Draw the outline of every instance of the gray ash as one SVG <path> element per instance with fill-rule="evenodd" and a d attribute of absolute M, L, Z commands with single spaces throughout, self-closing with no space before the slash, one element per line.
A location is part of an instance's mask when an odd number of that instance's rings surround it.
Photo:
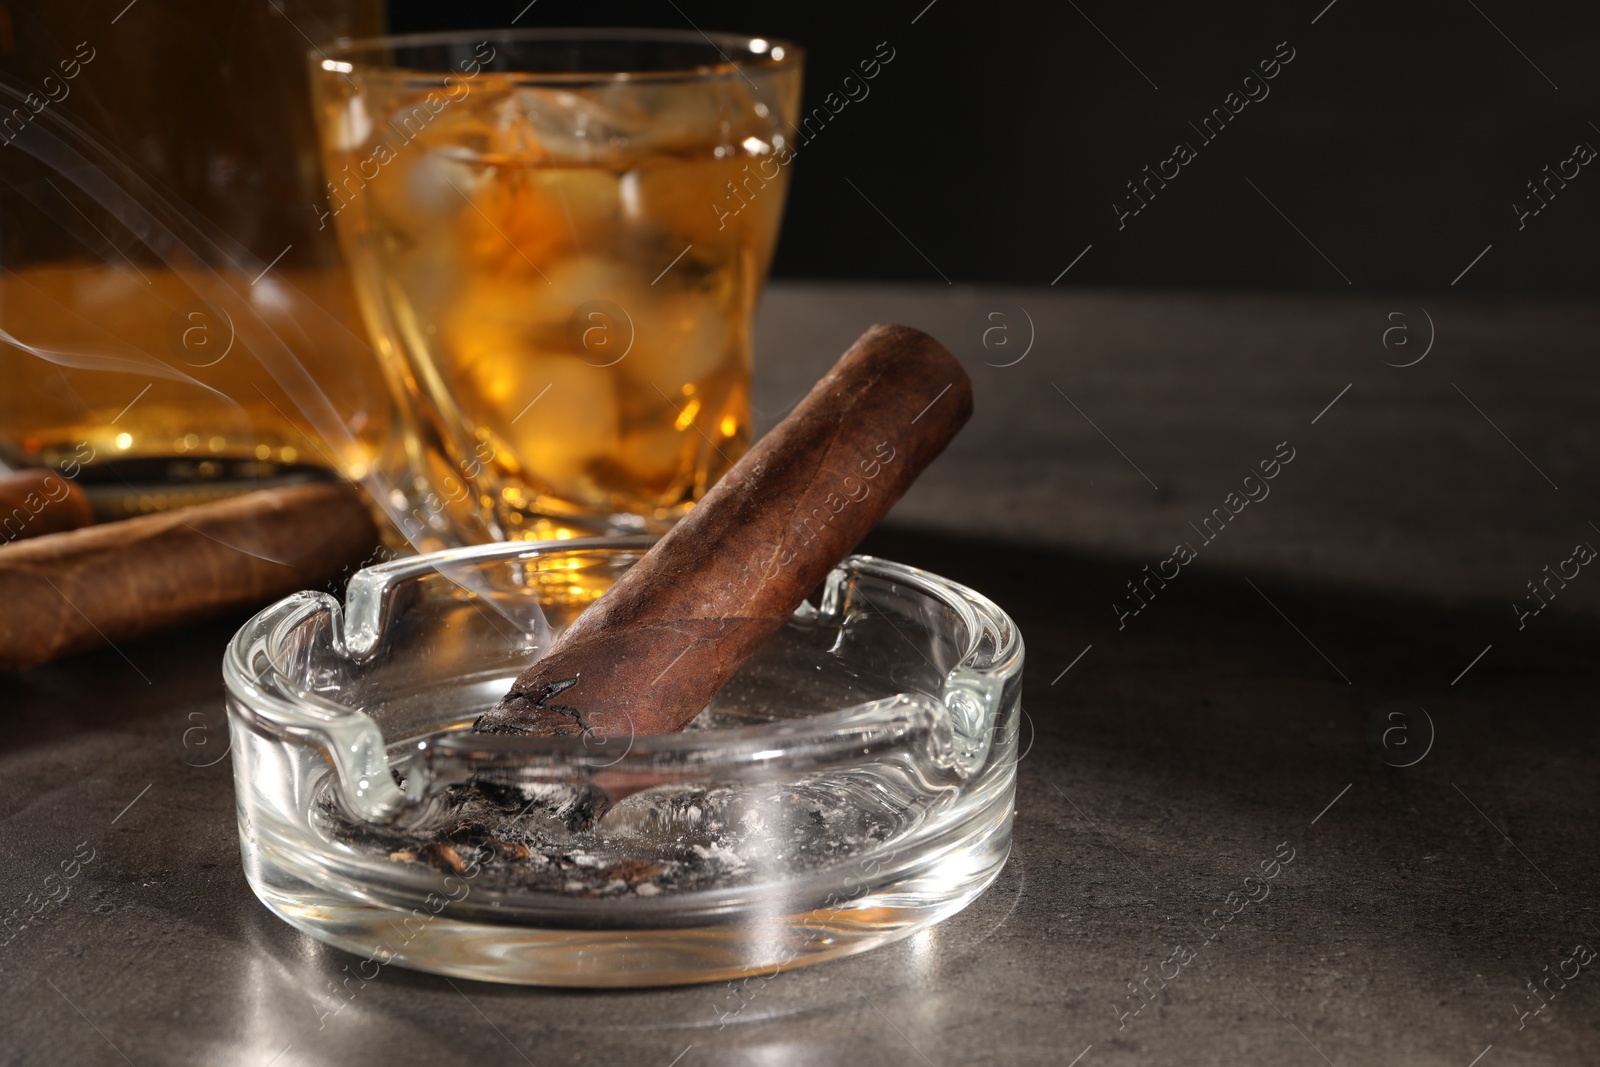
<path fill-rule="evenodd" d="M 645 897 L 751 884 L 782 870 L 785 874 L 835 865 L 882 842 L 903 826 L 833 790 L 793 788 L 753 795 L 748 790 L 702 787 L 645 791 L 613 804 L 597 787 L 527 786 L 480 782 L 450 788 L 440 816 L 423 830 L 405 831 L 350 819 L 330 792 L 324 794 L 312 812 L 325 838 L 396 863 L 421 864 L 457 876 L 476 866 L 473 885 L 492 891 L 542 892 L 583 897 Z"/>

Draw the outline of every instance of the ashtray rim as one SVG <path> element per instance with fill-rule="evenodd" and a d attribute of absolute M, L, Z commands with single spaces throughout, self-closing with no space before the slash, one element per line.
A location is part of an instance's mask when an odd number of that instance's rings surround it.
<path fill-rule="evenodd" d="M 288 630 L 325 611 L 328 615 L 334 652 L 356 663 L 375 657 L 398 592 L 403 584 L 436 573 L 449 577 L 448 568 L 582 550 L 645 550 L 658 539 L 652 534 L 491 543 L 437 551 L 378 564 L 352 575 L 343 603 L 323 592 L 294 593 L 257 613 L 231 638 L 223 658 L 223 676 L 229 693 L 259 719 L 287 734 L 307 725 L 306 717 L 323 722 L 344 713 L 368 718 L 363 711 L 300 691 L 268 661 L 259 667 L 260 655 Z M 946 674 L 947 680 L 959 671 L 1000 684 L 1020 668 L 1024 651 L 1020 632 L 1011 617 L 993 601 L 969 587 L 919 568 L 869 555 L 853 553 L 834 567 L 824 585 L 823 604 L 855 572 L 907 584 L 959 613 L 967 630 L 967 648 Z M 784 744 L 825 741 L 860 724 L 866 710 L 887 701 L 870 701 L 803 719 L 715 730 L 635 736 L 630 750 L 641 755 L 686 757 L 701 749 L 714 746 L 725 760 L 730 747 L 781 740 Z M 595 753 L 585 738 L 476 734 L 471 736 L 471 748 L 495 759 L 559 759 L 569 763 L 613 765 L 608 753 Z M 983 652 L 985 633 L 993 636 L 993 652 Z"/>

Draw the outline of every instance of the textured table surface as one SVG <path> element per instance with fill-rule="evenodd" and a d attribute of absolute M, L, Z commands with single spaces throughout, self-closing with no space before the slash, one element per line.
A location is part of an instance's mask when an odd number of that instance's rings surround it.
<path fill-rule="evenodd" d="M 914 939 L 862 956 L 749 984 L 740 1001 L 723 985 L 605 994 L 511 988 L 388 970 L 332 1015 L 347 956 L 294 932 L 255 901 L 240 871 L 218 662 L 237 619 L 0 678 L 0 910 L 19 906 L 63 860 L 93 851 L 64 900 L 0 948 L 0 1063 L 175 1064 L 756 1064 L 1410 1064 L 1593 1063 L 1600 1059 L 1600 966 L 1577 964 L 1600 939 L 1594 814 L 1600 785 L 1600 572 L 1549 582 L 1548 609 L 1520 618 L 1513 609 L 1584 541 L 1600 545 L 1594 355 L 1600 311 L 1580 303 L 1160 296 L 1033 290 L 786 285 L 770 293 L 759 334 L 756 404 L 770 423 L 870 321 L 906 321 L 945 339 L 973 374 L 979 414 L 867 547 L 974 585 L 1012 612 L 1026 637 L 1029 752 L 1020 764 L 1014 852 L 998 883 L 963 913 Z M 1293 850 L 1265 900 L 1248 904 L 1207 944 L 1204 919 L 1234 912 L 1244 877 Z M 1187 542 L 1196 557 L 1138 605 L 1126 588 Z M 1280 449 L 1293 452 L 1262 499 L 1240 505 L 1244 477 Z M 1211 541 L 1197 529 L 1216 507 L 1239 510 Z"/>

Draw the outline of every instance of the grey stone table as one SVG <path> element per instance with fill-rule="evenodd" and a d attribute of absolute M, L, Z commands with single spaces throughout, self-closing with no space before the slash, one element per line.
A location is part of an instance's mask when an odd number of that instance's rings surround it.
<path fill-rule="evenodd" d="M 297 934 L 256 903 L 240 872 L 217 663 L 237 619 L 0 678 L 0 908 L 19 906 L 65 860 L 85 856 L 67 898 L 0 949 L 0 1060 L 9 1063 L 296 1065 L 318 1063 L 765 1065 L 1211 1063 L 1481 1065 L 1600 1061 L 1600 967 L 1580 962 L 1600 940 L 1594 819 L 1600 775 L 1600 572 L 1569 563 L 1575 544 L 1600 543 L 1594 358 L 1600 311 L 1570 302 L 1149 296 L 1034 290 L 783 286 L 769 295 L 759 335 L 758 408 L 773 421 L 867 323 L 898 319 L 944 337 L 973 373 L 979 410 L 969 430 L 870 540 L 869 550 L 945 573 L 989 593 L 1018 619 L 1028 644 L 1029 752 L 1020 765 L 1014 853 L 987 895 L 943 925 L 888 949 L 750 984 L 742 1011 L 726 986 L 606 993 L 503 987 L 389 970 L 347 1002 L 333 991 L 351 957 Z M 1241 905 L 1244 878 L 1283 860 L 1266 899 Z M 1276 454 L 1292 455 L 1266 487 L 1245 477 Z M 1205 919 L 1241 909 L 1209 944 Z M 1183 542 L 1195 558 L 1166 564 Z"/>

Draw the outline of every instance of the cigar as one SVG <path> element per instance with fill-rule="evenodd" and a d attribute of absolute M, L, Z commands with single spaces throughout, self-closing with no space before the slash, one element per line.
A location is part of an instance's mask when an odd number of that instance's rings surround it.
<path fill-rule="evenodd" d="M 212 503 L 39 537 L 0 548 L 0 669 L 14 669 L 255 606 L 323 582 L 371 551 L 379 536 L 363 500 L 348 486 L 320 483 L 254 492 Z"/>
<path fill-rule="evenodd" d="M 475 731 L 504 734 L 618 736 L 677 732 L 704 709 L 727 678 L 774 632 L 841 559 L 850 552 L 963 426 L 972 412 L 971 382 L 955 358 L 932 337 L 903 325 L 875 325 L 863 334 L 800 404 L 721 478 L 700 503 L 563 633 L 546 655 L 522 673 L 496 708 L 477 719 Z"/>
<path fill-rule="evenodd" d="M 25 470 L 0 476 L 0 544 L 76 529 L 93 523 L 94 515 L 90 500 L 83 490 L 62 474 L 46 470 Z"/>

